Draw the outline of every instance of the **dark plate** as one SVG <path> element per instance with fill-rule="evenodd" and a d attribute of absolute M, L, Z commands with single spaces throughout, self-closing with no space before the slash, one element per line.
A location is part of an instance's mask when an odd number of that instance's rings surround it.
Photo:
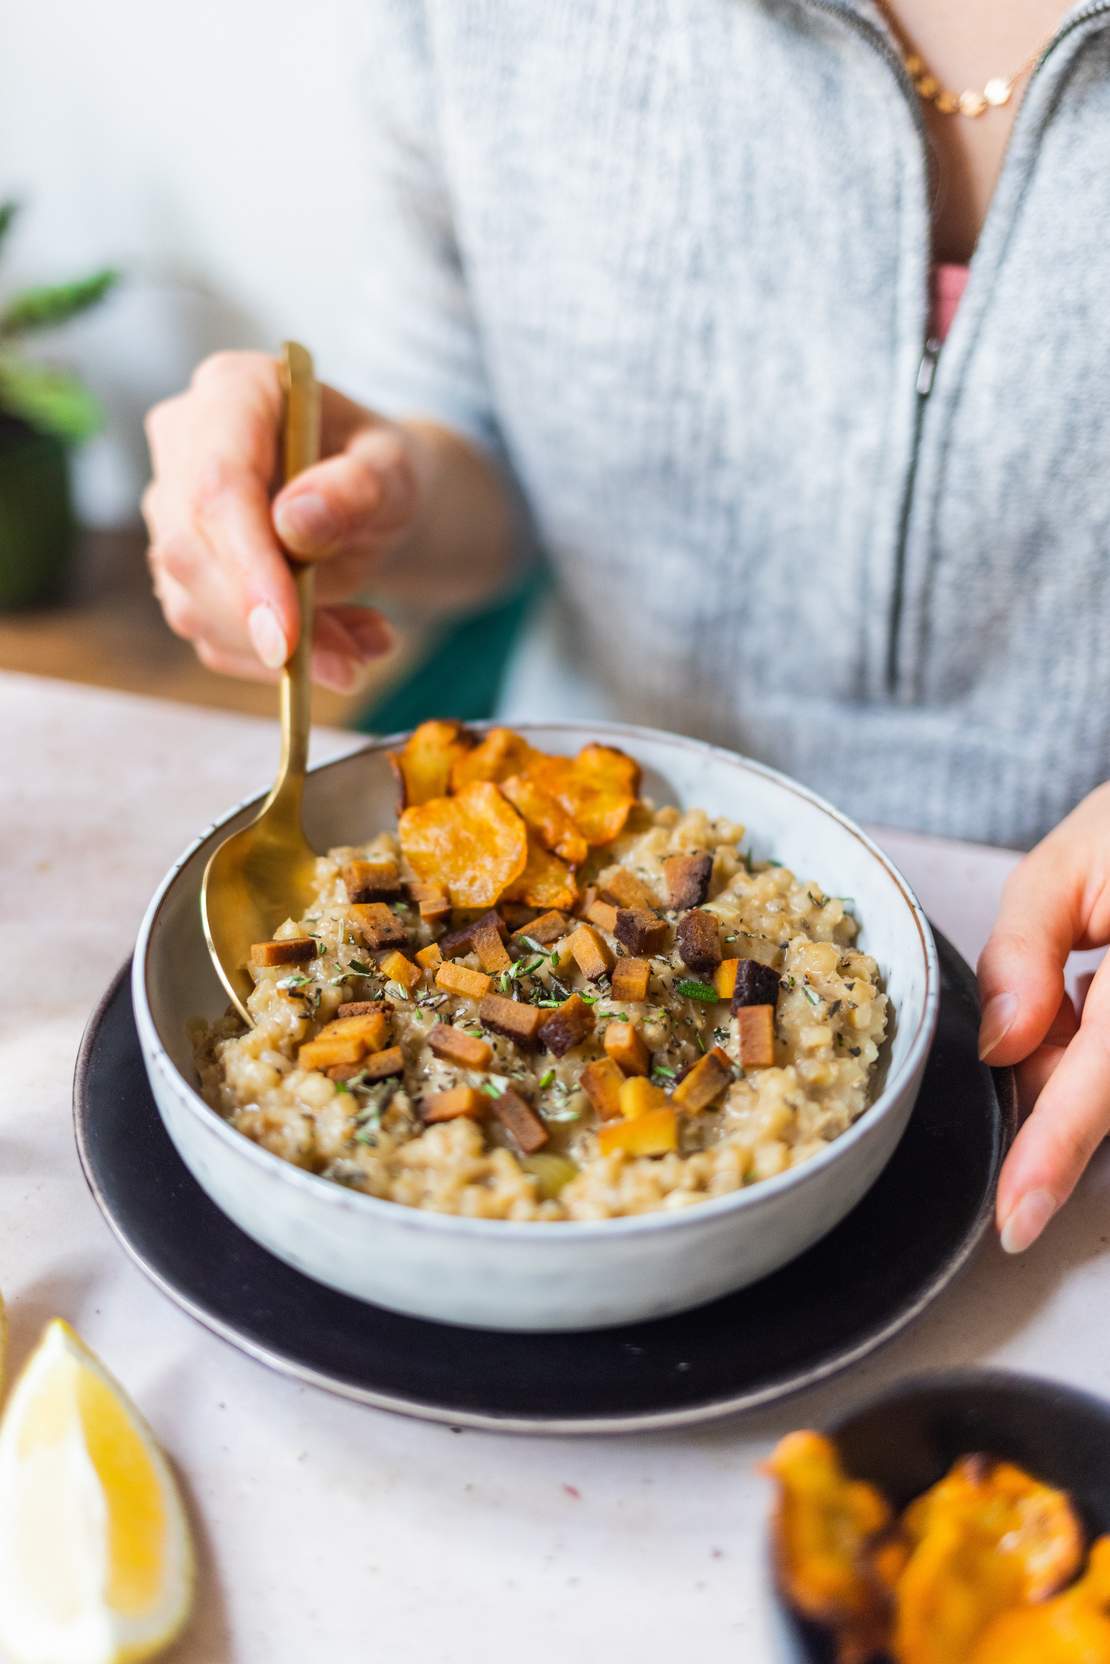
<path fill-rule="evenodd" d="M 938 936 L 942 982 L 939 1028 L 919 1101 L 903 1139 L 877 1183 L 851 1214 L 813 1249 L 763 1282 L 694 1311 L 647 1324 L 578 1333 L 524 1334 L 456 1329 L 395 1314 L 329 1290 L 272 1257 L 230 1222 L 194 1181 L 169 1141 L 150 1093 L 134 1025 L 128 976 L 121 971 L 91 1021 L 77 1062 L 74 1123 L 79 1153 L 92 1192 L 122 1244 L 161 1289 L 212 1330 L 274 1367 L 376 1406 L 457 1424 L 552 1432 L 606 1432 L 686 1424 L 756 1407 L 825 1378 L 876 1348 L 910 1322 L 951 1281 L 988 1225 L 999 1164 L 1016 1116 L 1012 1079 L 982 1067 L 976 1058 L 977 1005 L 972 974 L 951 946 Z"/>
<path fill-rule="evenodd" d="M 937 1481 L 963 1455 L 980 1452 L 1017 1463 L 1041 1479 L 1071 1494 L 1090 1538 L 1110 1531 L 1110 1403 L 1047 1380 L 1001 1371 L 969 1370 L 938 1373 L 898 1384 L 847 1414 L 831 1430 L 849 1474 L 877 1485 L 899 1510 Z M 835 1649 L 827 1632 L 786 1612 L 787 1652 L 800 1664 L 835 1664 Z"/>

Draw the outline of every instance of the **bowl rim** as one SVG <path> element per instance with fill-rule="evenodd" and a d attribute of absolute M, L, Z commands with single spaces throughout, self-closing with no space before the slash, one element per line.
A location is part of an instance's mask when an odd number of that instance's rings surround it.
<path fill-rule="evenodd" d="M 924 1396 L 949 1396 L 1009 1394 L 1028 1400 L 1049 1397 L 1065 1401 L 1071 1410 L 1110 1428 L 1110 1401 L 1090 1388 L 1031 1371 L 992 1364 L 969 1364 L 922 1370 L 895 1378 L 854 1403 L 846 1406 L 827 1424 L 828 1435 L 835 1440 L 860 1418 L 889 1410 Z"/>
<path fill-rule="evenodd" d="M 154 1019 L 147 985 L 151 938 L 167 898 L 181 871 L 213 834 L 266 797 L 266 788 L 244 797 L 197 835 L 173 862 L 159 884 L 140 923 L 133 958 L 132 991 L 142 1051 L 149 1068 L 156 1068 L 180 1103 L 235 1154 L 271 1177 L 334 1209 L 358 1213 L 396 1229 L 441 1235 L 563 1243 L 705 1228 L 733 1212 L 755 1212 L 775 1203 L 785 1192 L 804 1189 L 871 1134 L 876 1125 L 894 1110 L 923 1063 L 933 1040 L 939 1012 L 940 978 L 936 945 L 920 900 L 894 862 L 853 820 L 815 792 L 776 769 L 733 750 L 687 736 L 631 723 L 586 719 L 567 721 L 531 719 L 511 723 L 518 732 L 587 731 L 633 750 L 639 739 L 690 752 L 759 776 L 825 814 L 853 837 L 892 880 L 915 926 L 926 975 L 916 1026 L 901 1062 L 888 1075 L 882 1092 L 847 1130 L 801 1165 L 747 1188 L 700 1200 L 676 1211 L 661 1209 L 603 1220 L 518 1220 L 484 1219 L 411 1207 L 355 1190 L 298 1167 L 243 1135 L 210 1106 L 169 1057 Z M 402 745 L 411 729 L 380 736 L 309 769 L 314 775 Z M 492 720 L 466 724 L 479 734 L 506 724 Z"/>

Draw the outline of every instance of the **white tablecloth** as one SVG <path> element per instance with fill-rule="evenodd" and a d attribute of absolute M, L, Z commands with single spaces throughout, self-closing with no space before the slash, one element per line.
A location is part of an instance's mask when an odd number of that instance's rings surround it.
<path fill-rule="evenodd" d="M 637 1656 L 638 1664 L 729 1658 L 757 1664 L 769 1655 L 763 1616 L 761 1542 L 766 1496 L 755 1466 L 781 1431 L 822 1421 L 890 1379 L 929 1367 L 988 1362 L 1030 1369 L 1105 1392 L 1110 1386 L 1105 1320 L 1110 1298 L 1110 1162 L 1103 1151 L 1072 1203 L 1030 1255 L 1007 1261 L 991 1240 L 959 1282 L 904 1337 L 833 1383 L 748 1419 L 688 1432 L 596 1440 L 525 1438 L 451 1430 L 360 1408 L 271 1373 L 208 1334 L 159 1295 L 114 1243 L 87 1192 L 72 1145 L 69 1084 L 86 1015 L 129 950 L 145 902 L 166 866 L 200 826 L 272 774 L 277 740 L 269 724 L 28 678 L 0 676 L 5 792 L 0 833 L 8 939 L 20 948 L 0 1009 L 0 1286 L 10 1304 L 13 1363 L 21 1363 L 48 1317 L 65 1315 L 135 1395 L 182 1475 L 202 1554 L 197 1613 L 174 1664 L 351 1664 L 364 1658 L 406 1664 L 550 1664 Z M 882 837 L 938 924 L 972 960 L 984 940 L 1011 854 L 891 833 Z M 350 736 L 323 735 L 317 756 L 351 745 Z"/>

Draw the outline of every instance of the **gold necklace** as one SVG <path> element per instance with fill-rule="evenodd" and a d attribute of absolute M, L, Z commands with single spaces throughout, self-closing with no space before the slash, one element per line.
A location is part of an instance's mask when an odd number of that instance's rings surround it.
<path fill-rule="evenodd" d="M 879 1 L 886 14 L 900 51 L 904 68 L 922 100 L 933 105 L 939 113 L 948 116 L 960 115 L 972 118 L 980 117 L 993 108 L 1001 108 L 1010 102 L 1017 82 L 1033 67 L 1048 43 L 1037 47 L 1009 77 L 993 76 L 981 90 L 967 89 L 959 93 L 943 87 L 920 55 L 907 49 L 884 0 Z"/>

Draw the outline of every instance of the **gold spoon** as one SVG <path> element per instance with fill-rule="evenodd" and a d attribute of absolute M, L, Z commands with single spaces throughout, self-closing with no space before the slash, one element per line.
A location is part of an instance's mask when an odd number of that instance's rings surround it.
<path fill-rule="evenodd" d="M 314 569 L 310 563 L 291 562 L 301 616 L 298 644 L 282 671 L 280 690 L 282 749 L 276 782 L 255 820 L 225 840 L 208 860 L 199 896 L 203 929 L 214 966 L 231 1001 L 248 1027 L 253 1023 L 245 1002 L 254 985 L 247 969 L 251 945 L 271 938 L 275 928 L 287 917 L 300 917 L 310 902 L 316 855 L 303 833 L 302 808 L 311 719 L 310 659 L 313 622 Z M 285 401 L 283 421 L 283 477 L 286 482 L 317 461 L 319 450 L 319 393 L 309 352 L 296 342 L 286 342 L 283 348 L 282 379 Z"/>

